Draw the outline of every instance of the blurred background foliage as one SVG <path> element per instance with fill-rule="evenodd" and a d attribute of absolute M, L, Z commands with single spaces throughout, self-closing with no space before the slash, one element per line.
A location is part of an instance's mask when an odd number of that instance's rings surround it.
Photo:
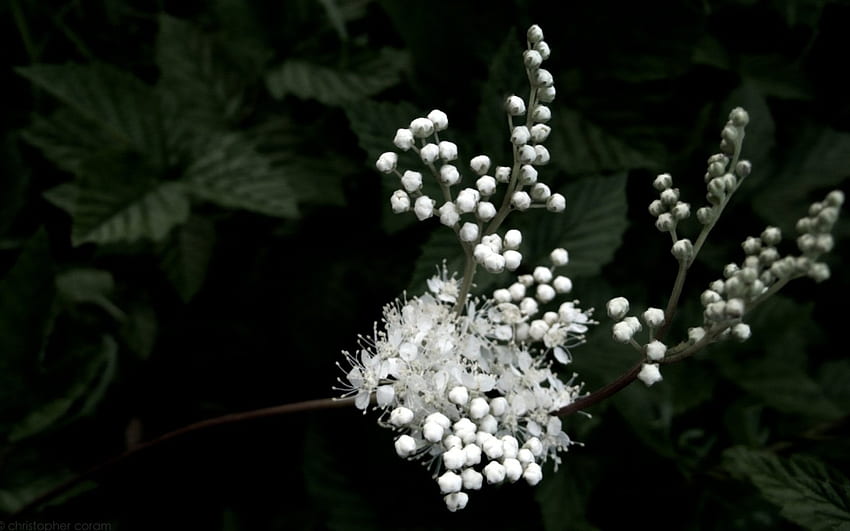
<path fill-rule="evenodd" d="M 446 111 L 463 160 L 484 150 L 504 162 L 508 147 L 500 101 L 513 91 L 525 92 L 519 52 L 525 27 L 540 22 L 550 43 L 558 96 L 553 108 L 552 163 L 541 176 L 569 199 L 565 215 L 526 214 L 513 222 L 536 231 L 522 248 L 529 266 L 555 244 L 568 246 L 577 297 L 599 309 L 611 295 L 627 295 L 638 308 L 665 304 L 676 265 L 647 211 L 654 174 L 669 170 L 686 199 L 698 207 L 704 194 L 702 174 L 730 108 L 741 104 L 752 114 L 743 152 L 756 169 L 719 224 L 691 276 L 674 334 L 700 319 L 696 296 L 727 261 L 741 261 L 740 241 L 774 223 L 791 239 L 795 220 L 830 188 L 847 188 L 850 163 L 850 85 L 844 75 L 850 2 L 819 0 L 740 0 L 633 3 L 613 2 L 289 0 L 284 2 L 109 0 L 9 0 L 0 6 L 5 90 L 0 163 L 0 512 L 8 514 L 75 473 L 171 429 L 219 414 L 331 395 L 340 349 L 354 349 L 356 334 L 369 332 L 383 305 L 407 288 L 418 290 L 441 258 L 459 263 L 449 231 L 390 214 L 388 197 L 395 184 L 371 165 L 390 145 L 395 129 L 435 107 Z M 349 409 L 260 420 L 197 433 L 146 452 L 43 508 L 39 518 L 113 522 L 113 529 L 448 529 L 491 526 L 495 529 L 618 529 L 638 524 L 661 529 L 850 529 L 849 360 L 840 339 L 846 330 L 848 221 L 840 221 L 829 282 L 797 281 L 752 318 L 754 338 L 742 345 L 723 344 L 664 372 L 664 382 L 649 389 L 636 385 L 566 423 L 578 445 L 537 489 L 516 485 L 482 490 L 463 513 L 449 515 L 427 471 L 394 456 L 391 433 Z M 634 364 L 633 352 L 609 343 L 604 319 L 585 347 L 575 350 L 573 367 L 591 391 Z M 494 281 L 480 275 L 482 290 Z"/>

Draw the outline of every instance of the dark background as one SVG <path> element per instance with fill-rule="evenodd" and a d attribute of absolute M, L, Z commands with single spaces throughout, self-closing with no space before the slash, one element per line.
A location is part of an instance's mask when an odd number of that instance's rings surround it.
<path fill-rule="evenodd" d="M 533 211 L 524 216 L 526 265 L 557 243 L 570 248 L 575 295 L 598 309 L 614 295 L 627 295 L 636 310 L 665 304 L 676 271 L 667 236 L 656 232 L 648 212 L 654 174 L 669 171 L 694 210 L 705 203 L 702 174 L 730 108 L 744 105 L 752 116 L 743 153 L 755 170 L 731 204 L 691 273 L 674 335 L 699 322 L 698 295 L 727 262 L 743 260 L 739 242 L 771 223 L 784 229 L 783 252 L 795 252 L 793 222 L 832 188 L 846 188 L 850 167 L 850 87 L 845 74 L 850 3 L 831 1 L 697 1 L 652 3 L 420 2 L 349 0 L 263 2 L 9 1 L 1 5 L 4 103 L 0 165 L 0 511 L 9 514 L 68 477 L 131 446 L 199 419 L 283 403 L 332 396 L 341 350 L 356 349 L 356 334 L 370 332 L 384 305 L 407 288 L 417 290 L 438 261 L 458 254 L 437 225 L 390 215 L 388 198 L 395 185 L 373 169 L 376 155 L 390 148 L 395 129 L 436 107 L 450 115 L 448 137 L 458 143 L 464 161 L 483 150 L 502 161 L 508 144 L 500 102 L 510 92 L 525 94 L 520 56 L 525 28 L 536 21 L 546 33 L 558 95 L 553 107 L 552 162 L 540 178 L 568 196 L 563 217 Z M 753 338 L 743 345 L 723 344 L 663 372 L 665 380 L 648 390 L 640 384 L 566 422 L 567 432 L 580 442 L 536 489 L 514 484 L 473 493 L 466 511 L 450 515 L 426 469 L 395 457 L 391 433 L 352 409 L 305 413 L 209 429 L 162 445 L 109 470 L 37 513 L 44 520 L 112 522 L 112 528 L 273 529 L 618 529 L 633 525 L 669 529 L 828 529 L 850 524 L 848 429 L 850 362 L 843 350 L 848 280 L 845 265 L 848 223 L 839 222 L 828 282 L 796 281 L 752 317 Z M 609 341 L 610 322 L 603 321 L 571 366 L 591 391 L 633 365 L 632 352 Z M 679 233 L 695 239 L 698 223 L 689 219 Z"/>

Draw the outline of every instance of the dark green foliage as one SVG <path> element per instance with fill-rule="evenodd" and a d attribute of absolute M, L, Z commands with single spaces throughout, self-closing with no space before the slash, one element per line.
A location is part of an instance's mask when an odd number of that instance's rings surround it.
<path fill-rule="evenodd" d="M 392 214 L 388 200 L 399 180 L 375 171 L 374 160 L 392 146 L 394 131 L 436 107 L 448 113 L 451 127 L 440 138 L 457 142 L 465 187 L 472 183 L 467 160 L 481 152 L 506 165 L 511 152 L 502 104 L 508 94 L 528 95 L 520 56 L 527 25 L 541 23 L 553 52 L 549 63 L 559 93 L 552 107 L 551 161 L 539 178 L 567 197 L 567 212 L 556 216 L 538 209 L 509 217 L 504 226 L 524 229 L 522 273 L 547 260 L 552 247 L 568 248 L 575 295 L 601 322 L 563 371 L 591 390 L 610 382 L 637 362 L 631 349 L 612 344 L 603 305 L 611 296 L 626 295 L 636 312 L 665 305 L 677 265 L 647 211 L 655 173 L 669 172 L 694 211 L 704 203 L 703 173 L 729 109 L 740 104 L 751 113 L 743 156 L 753 162 L 753 173 L 729 206 L 688 279 L 671 337 L 680 338 L 702 313 L 695 300 L 726 262 L 742 260 L 740 241 L 771 223 L 783 229 L 782 253 L 794 250 L 794 221 L 831 188 L 850 192 L 850 89 L 836 55 L 849 48 L 850 5 L 840 0 L 682 2 L 651 6 L 611 1 L 577 3 L 329 0 L 179 2 L 9 1 L 0 8 L 7 63 L 0 158 L 0 520 L 50 488 L 131 446 L 202 418 L 331 395 L 341 351 L 355 349 L 357 334 L 369 334 L 382 306 L 403 292 L 418 293 L 444 258 L 453 272 L 464 263 L 453 234 L 437 223 Z M 850 529 L 849 361 L 845 348 L 850 223 L 841 220 L 827 283 L 795 282 L 750 318 L 754 337 L 744 344 L 725 343 L 663 371 L 664 381 L 648 389 L 638 383 L 564 424 L 577 442 L 557 472 L 547 467 L 541 486 L 486 487 L 459 514 L 448 514 L 428 470 L 395 457 L 391 433 L 353 410 L 317 411 L 211 429 L 159 446 L 84 483 L 42 509 L 35 517 L 58 522 L 111 522 L 114 529 L 626 529 L 635 527 L 694 530 Z M 511 277 L 477 273 L 477 293 Z M 398 166 L 422 171 L 414 153 L 402 153 Z M 680 224 L 680 236 L 695 236 L 697 221 Z M 426 174 L 426 194 L 441 196 Z"/>

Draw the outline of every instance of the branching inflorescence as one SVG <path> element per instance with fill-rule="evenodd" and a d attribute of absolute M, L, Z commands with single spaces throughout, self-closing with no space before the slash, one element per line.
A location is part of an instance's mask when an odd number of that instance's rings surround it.
<path fill-rule="evenodd" d="M 547 265 L 540 265 L 488 296 L 469 297 L 478 266 L 493 274 L 516 270 L 522 263 L 520 230 L 501 230 L 511 212 L 540 208 L 557 213 L 565 210 L 566 200 L 539 180 L 539 170 L 551 157 L 545 145 L 555 92 L 552 75 L 541 66 L 551 53 L 537 25 L 527 31 L 527 49 L 521 54 L 531 89 L 527 100 L 512 94 L 505 102 L 513 159 L 507 166 L 493 166 L 488 155 L 475 155 L 468 163 L 475 186 L 464 186 L 464 167 L 458 164 L 458 147 L 444 137 L 449 117 L 438 109 L 398 130 L 393 142 L 399 150 L 415 152 L 440 189 L 438 200 L 424 193 L 424 172 L 399 167 L 399 154 L 387 151 L 376 160 L 377 170 L 399 179 L 400 187 L 389 199 L 394 213 L 411 213 L 422 222 L 434 217 L 455 232 L 466 259 L 461 279 L 443 265 L 428 283 L 428 293 L 398 300 L 384 307 L 382 325 L 369 337 L 361 337 L 356 353 L 345 353 L 346 365 L 338 390 L 354 397 L 356 406 L 366 412 L 371 403 L 380 411 L 379 424 L 398 432 L 394 450 L 403 458 L 420 460 L 431 468 L 449 511 L 465 508 L 470 489 L 523 479 L 533 486 L 542 479 L 542 464 L 550 459 L 559 464 L 559 453 L 573 444 L 557 416 L 594 404 L 637 378 L 649 386 L 661 380 L 660 365 L 685 359 L 709 344 L 729 337 L 744 341 L 751 333 L 743 320 L 749 312 L 792 279 L 807 275 L 820 282 L 829 276 L 828 266 L 817 260 L 834 246 L 830 232 L 844 197 L 839 190 L 831 193 L 798 223 L 800 255 L 781 257 L 776 247 L 782 235 L 772 226 L 742 244 L 747 258 L 740 264 L 730 264 L 700 297 L 705 309 L 703 322 L 689 329 L 687 339 L 669 348 L 665 336 L 678 304 L 688 270 L 735 191 L 752 170 L 749 161 L 739 160 L 748 116 L 744 109 L 734 108 L 722 133 L 721 152 L 709 158 L 706 176 L 708 204 L 695 212 L 703 228 L 694 243 L 678 234 L 678 224 L 691 215 L 691 206 L 681 200 L 669 174 L 658 175 L 653 184 L 660 196 L 648 207 L 660 231 L 669 233 L 679 268 L 666 309 L 649 308 L 638 317 L 629 314 L 629 302 L 621 296 L 606 303 L 615 341 L 633 346 L 642 364 L 602 391 L 583 396 L 573 373 L 565 382 L 553 368 L 554 361 L 567 365 L 571 360 L 571 349 L 583 343 L 589 326 L 597 324 L 577 300 L 562 300 L 573 291 L 572 281 L 557 270 L 570 262 L 567 249 L 553 249 Z M 645 342 L 637 339 L 645 324 L 648 331 Z"/>

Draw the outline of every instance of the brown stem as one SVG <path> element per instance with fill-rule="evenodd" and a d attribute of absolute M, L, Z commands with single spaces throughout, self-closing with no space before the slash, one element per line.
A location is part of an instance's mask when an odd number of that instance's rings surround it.
<path fill-rule="evenodd" d="M 558 410 L 549 414 L 559 416 L 567 416 L 590 407 L 607 398 L 615 394 L 633 382 L 636 378 L 642 367 L 642 363 L 638 363 L 627 372 L 623 374 L 615 380 L 594 392 L 589 394 Z"/>
<path fill-rule="evenodd" d="M 208 428 L 262 418 L 272 417 L 293 413 L 347 407 L 354 403 L 354 398 L 338 399 L 326 398 L 286 404 L 243 412 L 229 414 L 196 422 L 164 434 L 156 438 L 133 447 L 123 453 L 106 460 L 71 478 L 34 499 L 12 514 L 11 519 L 19 519 L 49 501 L 67 492 L 71 489 L 109 469 L 124 462 L 140 453 L 153 447 L 190 433 Z"/>

